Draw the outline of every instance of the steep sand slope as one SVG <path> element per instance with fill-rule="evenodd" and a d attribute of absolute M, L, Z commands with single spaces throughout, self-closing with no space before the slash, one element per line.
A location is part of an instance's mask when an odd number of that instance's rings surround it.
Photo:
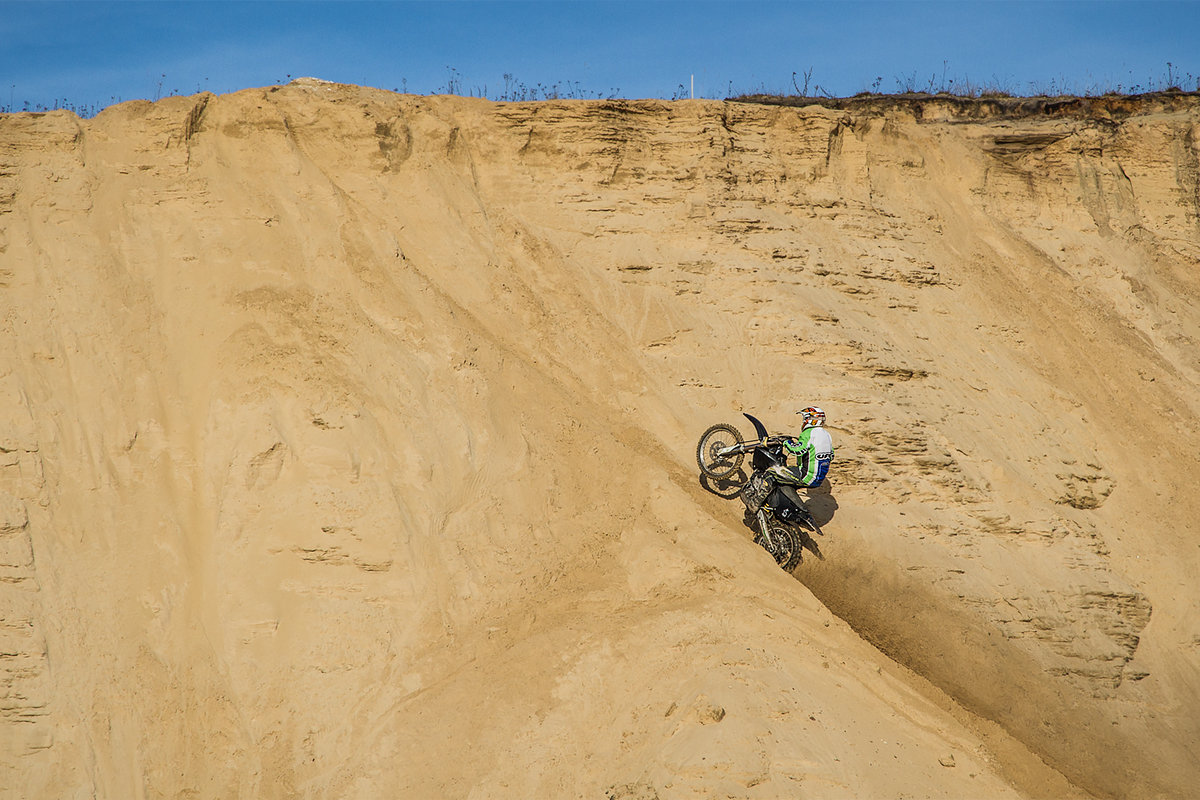
<path fill-rule="evenodd" d="M 1200 625 L 1196 615 L 1200 282 L 1200 116 L 1194 106 L 1148 108 L 1127 118 L 987 119 L 968 123 L 900 110 L 783 109 L 707 102 L 504 104 L 411 97 L 303 80 L 285 88 L 120 105 L 87 122 L 66 114 L 0 116 L 0 308 L 6 347 L 0 373 L 0 769 L 18 796 L 825 797 L 1068 796 L 1078 791 L 1025 748 L 1095 795 L 1186 797 L 1198 780 Z M 746 408 L 784 431 L 811 401 L 828 410 L 839 451 L 830 486 L 812 495 L 827 532 L 792 581 L 751 544 L 739 508 L 698 486 L 690 452 L 701 429 Z M 897 660 L 928 676 L 932 685 L 888 661 L 824 605 Z"/>

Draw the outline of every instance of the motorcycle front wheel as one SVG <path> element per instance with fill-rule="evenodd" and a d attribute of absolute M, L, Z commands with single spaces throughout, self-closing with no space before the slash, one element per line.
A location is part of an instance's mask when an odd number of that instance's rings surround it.
<path fill-rule="evenodd" d="M 768 551 L 782 569 L 789 572 L 799 565 L 802 559 L 802 541 L 796 531 L 789 525 L 773 517 L 768 519 L 769 537 L 765 537 L 760 534 L 755 537 L 755 542 Z"/>
<path fill-rule="evenodd" d="M 720 456 L 720 451 L 743 441 L 739 431 L 732 424 L 720 423 L 709 427 L 700 437 L 697 447 L 697 461 L 702 474 L 712 479 L 720 480 L 732 475 L 741 465 L 745 455 L 741 453 L 730 456 Z"/>

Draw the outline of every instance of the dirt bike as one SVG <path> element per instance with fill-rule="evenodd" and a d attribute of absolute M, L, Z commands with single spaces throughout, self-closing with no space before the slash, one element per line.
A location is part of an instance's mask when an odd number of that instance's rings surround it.
<path fill-rule="evenodd" d="M 742 412 L 754 427 L 757 439 L 745 440 L 734 425 L 727 423 L 714 424 L 702 434 L 697 446 L 697 461 L 702 475 L 716 481 L 735 481 L 746 455 L 750 455 L 751 474 L 734 494 L 720 496 L 729 497 L 740 495 L 746 507 L 748 523 L 755 532 L 755 542 L 766 549 L 784 570 L 790 571 L 800 563 L 805 545 L 819 554 L 805 529 L 822 533 L 793 485 L 781 482 L 765 472 L 772 466 L 785 464 L 784 444 L 788 437 L 769 435 L 764 425 L 752 415 Z"/>

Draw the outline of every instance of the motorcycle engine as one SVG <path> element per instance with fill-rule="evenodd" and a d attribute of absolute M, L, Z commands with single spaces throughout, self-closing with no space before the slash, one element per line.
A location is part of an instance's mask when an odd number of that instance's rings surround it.
<path fill-rule="evenodd" d="M 762 503 L 768 490 L 768 482 L 761 472 L 756 472 L 751 477 L 741 492 L 741 498 L 749 510 L 757 510 Z"/>

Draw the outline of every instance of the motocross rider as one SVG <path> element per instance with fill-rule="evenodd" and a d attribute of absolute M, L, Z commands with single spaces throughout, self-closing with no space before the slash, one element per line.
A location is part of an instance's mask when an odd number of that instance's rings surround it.
<path fill-rule="evenodd" d="M 782 465 L 771 466 L 766 472 L 768 476 L 780 483 L 807 488 L 817 487 L 823 480 L 833 459 L 833 446 L 831 437 L 824 427 L 826 416 L 822 408 L 810 406 L 796 412 L 802 416 L 802 430 L 798 437 L 789 437 L 784 443 L 785 451 L 797 458 L 797 465 L 793 467 Z"/>

